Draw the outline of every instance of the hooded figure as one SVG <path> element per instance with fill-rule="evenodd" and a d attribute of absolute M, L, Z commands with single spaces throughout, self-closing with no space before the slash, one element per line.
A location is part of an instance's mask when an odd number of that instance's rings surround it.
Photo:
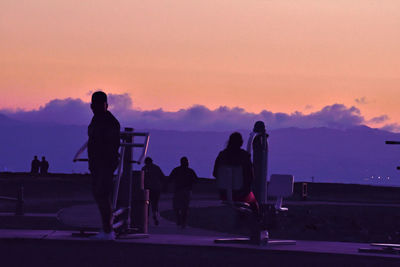
<path fill-rule="evenodd" d="M 268 136 L 270 136 L 266 133 L 265 124 L 261 121 L 257 121 L 254 126 L 253 131 L 250 135 L 248 141 L 247 147 L 247 151 L 252 155 L 253 160 L 254 176 L 253 191 L 256 199 L 259 204 L 265 204 L 267 201 L 267 179 L 268 157 Z"/>

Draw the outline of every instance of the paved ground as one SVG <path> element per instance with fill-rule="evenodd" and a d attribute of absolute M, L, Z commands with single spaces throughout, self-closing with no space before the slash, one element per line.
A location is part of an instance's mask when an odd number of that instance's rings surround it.
<path fill-rule="evenodd" d="M 87 262 L 92 263 L 84 266 L 95 266 L 94 262 L 98 259 L 91 254 L 100 253 L 101 257 L 117 257 L 113 262 L 120 260 L 116 255 L 108 255 L 107 251 L 116 250 L 119 257 L 127 257 L 138 252 L 137 256 L 150 254 L 151 259 L 147 259 L 146 263 L 159 257 L 160 261 L 165 257 L 167 262 L 160 262 L 159 266 L 177 266 L 173 262 L 177 261 L 187 266 L 188 262 L 195 266 L 209 265 L 206 261 L 197 262 L 196 257 L 212 257 L 212 266 L 217 262 L 222 263 L 229 260 L 232 266 L 243 266 L 239 262 L 245 261 L 250 262 L 254 261 L 252 265 L 258 266 L 276 266 L 276 264 L 283 266 L 319 266 L 323 265 L 328 266 L 375 266 L 400 266 L 400 256 L 396 255 L 370 254 L 362 254 L 357 251 L 362 247 L 369 247 L 369 244 L 332 242 L 298 241 L 296 245 L 272 245 L 262 246 L 231 244 L 215 244 L 213 240 L 222 235 L 216 233 L 190 228 L 183 230 L 174 229 L 173 225 L 167 224 L 156 229 L 151 228 L 151 235 L 147 238 L 138 238 L 128 237 L 114 241 L 94 241 L 87 238 L 73 237 L 70 231 L 36 230 L 0 230 L 0 246 L 3 262 L 14 263 L 18 262 L 18 266 L 25 266 L 25 259 L 29 259 L 37 261 L 38 253 L 45 256 L 48 250 L 54 250 L 50 256 L 55 261 L 60 261 L 54 254 L 60 254 L 60 258 L 69 257 L 75 258 L 75 254 L 68 254 L 75 249 L 79 249 L 84 255 L 77 256 L 80 260 L 83 256 Z M 23 256 L 27 252 L 27 258 L 18 259 L 14 256 L 9 258 L 10 254 Z M 132 248 L 125 254 L 118 247 Z M 172 250 L 166 255 L 162 254 L 167 247 Z M 170 233 L 162 233 L 166 229 L 170 229 Z M 69 259 L 71 265 L 76 264 L 73 260 Z M 224 253 L 228 253 L 228 258 L 224 258 Z M 136 262 L 133 260 L 128 266 Z M 84 254 L 81 249 L 87 250 Z M 31 252 L 39 249 L 39 252 Z M 270 265 L 266 262 L 275 263 Z M 42 266 L 47 264 L 46 260 Z"/>
<path fill-rule="evenodd" d="M 156 227 L 150 219 L 148 238 L 126 238 L 107 243 L 107 245 L 98 245 L 99 241 L 94 241 L 87 238 L 72 237 L 71 231 L 43 230 L 18 230 L 0 229 L 0 254 L 10 266 L 22 266 L 26 263 L 23 258 L 14 261 L 17 254 L 32 251 L 26 259 L 41 261 L 34 252 L 38 249 L 54 249 L 54 255 L 53 263 L 61 264 L 56 256 L 65 257 L 62 247 L 67 247 L 72 250 L 77 246 L 88 250 L 78 258 L 83 258 L 88 262 L 88 266 L 95 266 L 92 258 L 85 258 L 95 250 L 107 249 L 106 251 L 115 250 L 121 246 L 126 247 L 128 251 L 126 255 L 120 252 L 120 257 L 127 257 L 133 253 L 128 247 L 135 248 L 137 255 L 148 255 L 167 261 L 158 266 L 174 266 L 178 257 L 181 263 L 195 261 L 189 265 L 199 266 L 219 264 L 231 261 L 233 265 L 245 262 L 251 258 L 255 260 L 255 265 L 266 266 L 261 264 L 267 256 L 269 262 L 278 263 L 282 266 L 290 266 L 295 263 L 299 266 L 335 266 L 339 265 L 366 266 L 400 266 L 400 256 L 388 254 L 366 254 L 357 252 L 359 248 L 369 248 L 369 244 L 335 242 L 305 241 L 297 241 L 297 245 L 274 245 L 260 246 L 240 244 L 215 244 L 214 239 L 224 237 L 233 237 L 232 235 L 219 233 L 191 227 L 180 229 L 172 222 L 160 217 L 160 225 Z M 192 202 L 192 207 L 206 207 L 220 205 L 219 201 L 207 199 L 199 199 Z M 167 196 L 160 202 L 160 210 L 166 210 L 171 209 L 171 199 Z M 98 222 L 95 206 L 87 206 L 86 209 L 91 209 L 93 222 Z M 106 261 L 96 262 L 96 266 L 110 266 Z M 66 266 L 76 265 L 76 262 L 71 259 Z M 56 214 L 35 214 L 38 216 L 56 216 Z M 204 255 L 213 259 L 212 264 L 207 262 Z M 119 262 L 120 258 L 109 258 L 113 262 Z M 170 251 L 167 256 L 166 251 L 166 245 Z M 308 202 L 300 202 L 299 205 L 303 205 Z M 2 216 L 8 216 L 12 215 L 3 213 Z M 147 260 L 142 264 L 150 264 Z M 33 213 L 26 216 L 36 216 Z M 195 257 L 200 257 L 197 263 Z M 45 261 L 42 266 L 49 263 Z M 61 250 L 55 250 L 58 246 Z M 75 255 L 69 254 L 69 258 Z M 150 261 L 154 264 L 158 261 Z"/>

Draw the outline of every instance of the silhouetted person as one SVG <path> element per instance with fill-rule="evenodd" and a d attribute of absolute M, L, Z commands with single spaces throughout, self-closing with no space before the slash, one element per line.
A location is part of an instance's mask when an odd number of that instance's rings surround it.
<path fill-rule="evenodd" d="M 40 161 L 39 161 L 37 156 L 34 156 L 34 158 L 31 163 L 31 174 L 33 175 L 37 175 L 39 172 L 40 165 Z"/>
<path fill-rule="evenodd" d="M 170 181 L 174 182 L 174 186 L 173 207 L 175 211 L 176 215 L 176 222 L 178 226 L 185 228 L 187 223 L 187 215 L 191 198 L 193 184 L 196 183 L 198 177 L 197 176 L 193 169 L 189 168 L 189 162 L 186 156 L 180 159 L 180 166 L 173 169 L 169 177 Z"/>
<path fill-rule="evenodd" d="M 92 187 L 94 198 L 99 209 L 102 220 L 102 231 L 95 237 L 96 239 L 113 240 L 115 237 L 112 227 L 112 204 L 111 200 L 113 189 L 113 174 L 118 165 L 119 157 L 118 151 L 120 144 L 120 125 L 117 119 L 108 111 L 107 96 L 104 92 L 98 91 L 92 94 L 91 108 L 94 114 L 88 129 L 88 150 L 89 168 L 92 178 Z"/>
<path fill-rule="evenodd" d="M 49 165 L 48 160 L 47 162 L 44 156 L 43 156 L 41 161 L 40 164 L 40 174 L 43 175 L 47 175 L 48 173 Z"/>
<path fill-rule="evenodd" d="M 227 147 L 222 151 L 221 151 L 216 159 L 213 172 L 214 177 L 218 178 L 219 168 L 232 166 L 233 167 L 241 166 L 243 174 L 243 181 L 242 187 L 238 190 L 232 190 L 232 200 L 235 201 L 248 203 L 253 213 L 251 217 L 252 219 L 247 226 L 251 233 L 249 238 L 258 243 L 260 241 L 268 238 L 268 233 L 265 229 L 262 213 L 260 210 L 258 203 L 251 189 L 254 177 L 252 163 L 250 154 L 241 148 L 243 141 L 241 134 L 237 132 L 230 135 Z M 227 199 L 227 194 L 226 190 L 220 189 L 219 191 L 220 197 L 223 201 Z M 238 212 L 237 225 L 243 224 L 243 214 Z"/>
<path fill-rule="evenodd" d="M 252 189 L 257 200 L 260 205 L 267 203 L 267 179 L 268 157 L 268 138 L 269 136 L 266 132 L 265 124 L 261 121 L 258 121 L 254 124 L 253 131 L 250 135 L 247 146 L 247 151 L 252 154 L 254 170 L 254 180 Z"/>
<path fill-rule="evenodd" d="M 149 199 L 153 218 L 155 225 L 159 225 L 159 202 L 161 191 L 163 181 L 164 183 L 165 176 L 160 167 L 153 163 L 152 158 L 146 156 L 145 161 L 145 165 L 142 169 L 144 172 L 144 179 L 145 189 L 149 189 Z"/>
<path fill-rule="evenodd" d="M 253 168 L 251 160 L 249 153 L 241 148 L 243 141 L 241 134 L 237 132 L 235 132 L 230 135 L 228 143 L 226 149 L 220 152 L 215 161 L 213 173 L 213 177 L 217 178 L 218 173 L 218 169 L 223 166 L 241 166 L 243 171 L 243 184 L 241 190 L 236 190 L 232 192 L 232 199 L 235 201 L 246 202 L 250 205 L 254 212 L 258 214 L 258 204 L 252 191 L 251 188 L 254 176 L 253 173 Z M 227 194 L 225 190 L 220 190 L 219 192 L 221 200 L 226 200 Z"/>

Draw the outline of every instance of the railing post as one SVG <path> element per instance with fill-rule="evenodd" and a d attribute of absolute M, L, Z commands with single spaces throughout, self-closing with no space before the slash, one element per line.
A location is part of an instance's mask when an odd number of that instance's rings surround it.
<path fill-rule="evenodd" d="M 18 193 L 16 207 L 15 215 L 20 216 L 24 215 L 24 186 L 22 182 L 21 182 L 20 186 L 19 184 Z"/>
<path fill-rule="evenodd" d="M 148 218 L 149 196 L 149 190 L 144 189 L 144 171 L 135 171 L 133 177 L 133 183 L 132 187 L 133 193 L 131 201 L 132 210 L 131 217 L 131 228 L 137 228 L 141 233 L 148 234 Z"/>
<path fill-rule="evenodd" d="M 302 185 L 302 200 L 307 200 L 308 196 L 308 184 L 305 182 L 303 182 Z"/>
<path fill-rule="evenodd" d="M 133 148 L 132 146 L 128 146 L 127 148 L 126 146 L 125 154 L 123 159 L 123 175 L 124 179 L 128 182 L 128 199 L 127 204 L 128 206 L 126 218 L 127 222 L 127 226 L 129 229 L 131 222 L 131 215 L 130 217 L 132 206 L 131 208 L 132 190 L 132 162 Z M 132 144 L 133 142 L 133 136 L 131 135 L 126 135 L 124 139 L 124 142 Z M 133 132 L 134 128 L 124 128 L 125 132 Z"/>

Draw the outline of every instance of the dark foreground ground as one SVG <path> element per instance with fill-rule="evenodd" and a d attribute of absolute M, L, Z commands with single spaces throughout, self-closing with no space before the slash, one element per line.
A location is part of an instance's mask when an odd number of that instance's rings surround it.
<path fill-rule="evenodd" d="M 320 204 L 304 205 L 293 204 L 286 205 L 289 209 L 287 214 L 279 216 L 269 216 L 270 234 L 275 238 L 284 239 L 334 241 L 347 242 L 371 242 L 400 243 L 400 207 L 372 206 L 355 206 L 351 205 L 347 206 Z M 235 222 L 235 217 L 228 208 L 219 206 L 220 207 L 193 208 L 190 210 L 189 225 L 193 227 L 197 227 L 225 233 L 240 233 L 245 234 L 246 230 Z M 162 212 L 162 216 L 172 220 L 174 219 L 174 212 L 170 210 Z"/>
<path fill-rule="evenodd" d="M 252 248 L 211 246 L 212 240 L 203 246 L 150 243 L 143 244 L 120 242 L 109 243 L 66 239 L 58 240 L 15 238 L 0 238 L 0 262 L 0 266 L 191 266 L 370 266 L 400 266 L 399 258 L 360 255 L 355 249 L 353 255 L 320 252 L 314 253 L 305 251 L 261 250 Z M 352 242 L 400 242 L 399 232 L 400 206 L 400 188 L 334 184 L 308 184 L 309 194 L 307 200 L 301 200 L 301 184 L 295 184 L 295 195 L 285 202 L 289 210 L 285 215 L 273 217 L 269 220 L 271 237 L 277 239 L 312 240 Z M 15 196 L 20 183 L 24 184 L 25 201 L 24 210 L 28 216 L 12 216 L 15 209 L 15 202 L 0 201 L 0 229 L 24 229 L 71 230 L 71 226 L 62 225 L 55 216 L 56 212 L 63 208 L 76 205 L 93 203 L 90 191 L 90 180 L 88 176 L 74 175 L 55 175 L 47 177 L 30 177 L 24 174 L 0 174 L 0 195 Z M 246 231 L 236 224 L 234 214 L 220 203 L 216 197 L 214 184 L 210 181 L 205 180 L 196 185 L 189 217 L 189 230 L 178 234 L 182 236 L 193 235 L 203 236 L 196 229 L 211 230 L 217 238 L 219 234 L 245 234 Z M 161 215 L 173 226 L 174 217 L 171 208 L 171 194 L 163 194 Z M 166 234 L 153 226 L 150 233 Z"/>
<path fill-rule="evenodd" d="M 399 266 L 399 258 L 358 255 L 340 255 L 329 253 L 316 253 L 268 250 L 259 250 L 251 248 L 194 246 L 167 244 L 163 245 L 136 243 L 108 242 L 50 240 L 0 240 L 0 253 L 2 266 L 18 267 L 23 266 L 57 266 L 61 267 L 82 266 L 181 266 L 289 266 Z"/>
<path fill-rule="evenodd" d="M 392 187 L 378 187 L 362 185 L 342 184 L 329 184 L 309 183 L 307 200 L 302 200 L 301 191 L 301 182 L 295 185 L 294 196 L 284 201 L 289 210 L 286 214 L 278 216 L 270 216 L 269 225 L 273 236 L 277 238 L 290 238 L 304 240 L 319 240 L 353 242 L 400 242 L 400 188 Z M 26 213 L 55 213 L 63 208 L 75 205 L 93 203 L 90 188 L 90 178 L 86 175 L 68 175 L 58 174 L 45 177 L 32 177 L 26 174 L 12 174 L 0 173 L 0 195 L 15 196 L 19 185 L 24 183 L 24 192 L 25 198 L 24 209 Z M 201 228 L 226 233 L 244 233 L 236 223 L 230 210 L 220 205 L 217 198 L 215 186 L 212 181 L 204 179 L 196 185 L 193 196 L 194 201 L 199 200 L 209 200 L 209 205 L 201 207 L 194 206 L 191 210 L 188 224 L 193 227 Z M 32 216 L 23 218 L 13 217 L 0 217 L 0 228 L 20 228 L 33 227 L 37 229 L 69 229 L 57 221 L 55 217 L 38 217 Z M 14 212 L 16 207 L 14 202 L 0 201 L 0 212 Z M 170 208 L 163 211 L 161 215 L 170 220 L 174 220 L 174 213 Z M 165 194 L 161 196 L 165 201 L 170 202 L 171 194 Z"/>

